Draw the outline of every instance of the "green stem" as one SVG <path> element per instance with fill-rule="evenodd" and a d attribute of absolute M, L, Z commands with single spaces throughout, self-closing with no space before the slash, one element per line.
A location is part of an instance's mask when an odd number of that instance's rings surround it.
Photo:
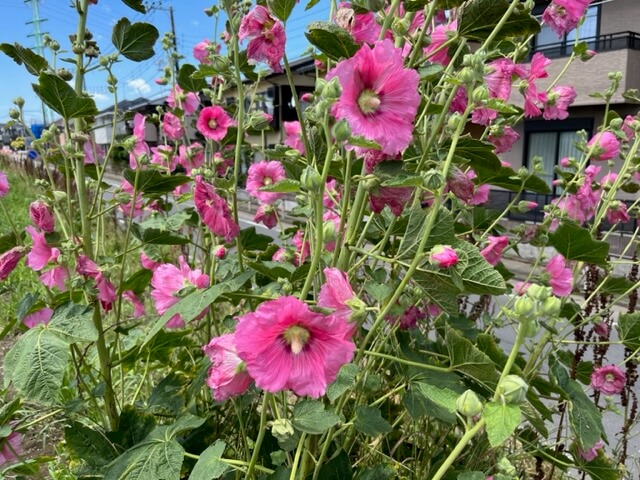
<path fill-rule="evenodd" d="M 295 456 L 290 475 L 288 480 L 295 480 L 302 453 L 303 452 L 307 434 L 303 432 L 300 437 L 297 447 Z"/>
<path fill-rule="evenodd" d="M 379 35 L 378 40 L 384 40 L 387 31 L 391 25 L 397 8 L 400 3 L 400 0 L 393 0 L 384 19 L 384 21 Z"/>
<path fill-rule="evenodd" d="M 249 480 L 253 478 L 262 443 L 266 432 L 267 414 L 269 401 L 272 394 L 265 391 L 263 399 L 258 436 L 255 442 L 251 459 L 246 472 L 245 479 Z"/>
<path fill-rule="evenodd" d="M 481 431 L 485 424 L 485 421 L 482 417 L 473 427 L 466 432 L 452 451 L 431 479 L 432 480 L 438 480 L 442 479 L 448 470 L 457 459 L 461 452 L 474 437 L 477 433 Z"/>
<path fill-rule="evenodd" d="M 364 353 L 369 356 L 380 358 L 405 365 L 423 369 L 433 371 L 448 373 L 452 371 L 452 369 L 448 367 L 443 367 L 416 362 L 411 361 L 400 358 L 394 356 L 373 351 L 369 350 L 365 350 Z"/>

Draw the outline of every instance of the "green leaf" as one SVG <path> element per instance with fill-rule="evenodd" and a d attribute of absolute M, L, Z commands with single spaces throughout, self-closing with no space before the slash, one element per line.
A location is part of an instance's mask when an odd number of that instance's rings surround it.
<path fill-rule="evenodd" d="M 97 115 L 98 111 L 92 98 L 78 95 L 69 84 L 56 75 L 45 73 L 40 73 L 37 84 L 32 84 L 34 91 L 46 105 L 59 114 L 66 120 L 82 117 Z"/>
<path fill-rule="evenodd" d="M 190 92 L 194 92 L 198 93 L 208 87 L 206 80 L 196 78 L 192 75 L 197 71 L 196 67 L 190 64 L 183 64 L 180 68 L 177 80 L 180 87 L 185 91 Z"/>
<path fill-rule="evenodd" d="M 495 402 L 490 402 L 485 405 L 482 416 L 486 422 L 487 434 L 489 441 L 492 447 L 498 447 L 512 435 L 521 422 L 521 413 L 518 405 L 506 404 Z"/>
<path fill-rule="evenodd" d="M 497 169 L 493 170 L 481 166 L 475 169 L 478 176 L 476 182 L 479 184 L 489 184 L 507 189 L 511 191 L 519 192 L 522 187 L 524 190 L 536 193 L 547 194 L 551 192 L 549 187 L 544 180 L 534 175 L 532 175 L 523 180 L 518 178 L 517 174 L 512 168 L 501 166 Z"/>
<path fill-rule="evenodd" d="M 0 410 L 0 425 L 8 425 L 14 414 L 21 408 L 22 404 L 22 399 L 17 398 L 5 404 Z"/>
<path fill-rule="evenodd" d="M 505 13 L 509 8 L 509 0 L 469 0 L 462 6 L 458 24 L 458 35 L 472 39 L 482 41 L 491 35 Z M 513 37 L 524 37 L 538 33 L 540 29 L 540 25 L 537 19 L 531 15 L 524 5 L 520 4 L 504 23 L 493 39 L 495 41 Z"/>
<path fill-rule="evenodd" d="M 234 278 L 212 286 L 203 290 L 197 290 L 182 299 L 174 305 L 162 316 L 155 322 L 145 338 L 143 346 L 147 344 L 162 328 L 173 315 L 179 313 L 185 322 L 189 322 L 199 315 L 203 310 L 216 301 L 217 298 L 226 293 L 235 292 L 239 290 L 245 283 L 255 275 L 255 271 L 251 270 L 247 270 Z"/>
<path fill-rule="evenodd" d="M 606 266 L 610 247 L 609 243 L 604 241 L 594 240 L 588 230 L 581 227 L 571 222 L 563 221 L 554 233 L 549 234 L 549 243 L 561 254 L 568 260 L 574 260 L 592 264 Z"/>
<path fill-rule="evenodd" d="M 169 245 L 184 245 L 189 243 L 189 239 L 168 231 L 155 228 L 149 228 L 143 229 L 139 224 L 133 224 L 131 230 L 133 234 L 137 239 L 146 244 Z"/>
<path fill-rule="evenodd" d="M 65 427 L 64 432 L 66 447 L 76 456 L 87 462 L 90 466 L 99 467 L 105 466 L 119 455 L 119 452 L 109 439 L 105 436 L 104 432 L 90 428 L 80 423 L 73 420 L 69 420 L 69 424 Z"/>
<path fill-rule="evenodd" d="M 617 467 L 613 459 L 609 458 L 604 455 L 598 455 L 595 459 L 590 462 L 578 465 L 578 468 L 588 474 L 592 480 L 620 480 L 621 476 L 621 472 Z"/>
<path fill-rule="evenodd" d="M 467 339 L 461 336 L 453 329 L 447 325 L 445 328 L 445 342 L 449 355 L 451 368 L 473 379 L 480 384 L 493 388 L 497 384 L 498 378 L 494 363 L 486 354 L 481 351 Z"/>
<path fill-rule="evenodd" d="M 188 480 L 210 480 L 219 478 L 221 476 L 227 471 L 228 466 L 219 459 L 223 456 L 226 445 L 224 441 L 220 440 L 216 440 L 216 442 L 211 445 L 201 453 L 199 459 L 195 465 Z"/>
<path fill-rule="evenodd" d="M 440 275 L 430 271 L 419 270 L 414 273 L 414 280 L 428 298 L 430 302 L 435 304 L 444 311 L 452 315 L 457 315 L 459 308 L 457 297 L 460 290 L 448 279 L 444 278 Z"/>
<path fill-rule="evenodd" d="M 32 401 L 48 405 L 55 405 L 59 403 L 60 397 L 60 389 L 68 363 L 69 352 L 67 343 L 44 326 L 40 325 L 33 328 L 23 334 L 7 354 L 5 358 L 5 373 L 4 378 L 5 386 L 13 384 L 16 390 Z"/>
<path fill-rule="evenodd" d="M 0 50 L 15 61 L 19 65 L 24 64 L 25 67 L 30 74 L 37 76 L 49 68 L 47 60 L 41 56 L 35 53 L 30 49 L 23 47 L 17 43 L 12 44 L 6 43 L 2 43 L 0 46 Z"/>
<path fill-rule="evenodd" d="M 374 466 L 358 472 L 356 476 L 356 480 L 390 480 L 396 478 L 396 470 L 390 465 L 379 464 Z"/>
<path fill-rule="evenodd" d="M 125 169 L 123 173 L 124 178 L 133 186 L 136 184 L 136 175 L 138 176 L 137 185 L 137 190 L 147 195 L 162 195 L 173 191 L 177 187 L 191 181 L 191 178 L 185 175 L 170 175 L 164 174 L 156 170 L 149 169 L 140 171 L 129 169 Z"/>
<path fill-rule="evenodd" d="M 339 371 L 335 381 L 327 388 L 326 394 L 330 401 L 333 402 L 355 384 L 356 375 L 359 370 L 358 366 L 352 363 L 350 363 L 342 366 Z"/>
<path fill-rule="evenodd" d="M 122 450 L 126 450 L 136 445 L 144 440 L 154 429 L 156 425 L 156 421 L 154 416 L 145 412 L 136 410 L 132 405 L 125 405 L 120 415 L 118 429 L 114 431 L 105 433 L 111 442 L 118 445 Z"/>
<path fill-rule="evenodd" d="M 330 428 L 336 425 L 340 422 L 340 418 L 334 413 L 325 410 L 322 402 L 306 400 L 296 404 L 294 408 L 292 423 L 295 428 L 300 431 L 311 434 L 321 434 Z"/>
<path fill-rule="evenodd" d="M 256 233 L 256 227 L 250 227 L 240 231 L 239 237 L 239 241 L 245 251 L 265 251 L 272 242 L 273 244 L 273 238 L 267 235 Z"/>
<path fill-rule="evenodd" d="M 151 24 L 140 22 L 132 24 L 126 17 L 122 17 L 113 28 L 112 37 L 112 42 L 118 51 L 124 56 L 130 60 L 138 62 L 149 59 L 155 55 L 153 47 L 159 36 L 157 28 Z"/>
<path fill-rule="evenodd" d="M 632 351 L 640 350 L 640 313 L 637 312 L 632 314 L 620 314 L 617 325 L 617 329 L 620 340 L 626 347 Z"/>
<path fill-rule="evenodd" d="M 98 333 L 93 322 L 93 308 L 86 305 L 79 305 L 71 303 L 67 303 L 56 308 L 47 327 L 50 331 L 57 334 L 69 344 L 80 342 L 92 342 L 98 340 Z"/>
<path fill-rule="evenodd" d="M 309 24 L 308 29 L 305 35 L 311 44 L 332 59 L 338 61 L 344 58 L 350 58 L 358 51 L 359 47 L 353 38 L 347 31 L 336 25 L 328 22 L 317 21 Z"/>
<path fill-rule="evenodd" d="M 147 11 L 143 3 L 143 0 L 122 0 L 125 5 L 126 5 L 135 11 L 141 13 L 147 13 Z"/>
<path fill-rule="evenodd" d="M 265 186 L 260 188 L 260 191 L 268 192 L 285 193 L 296 193 L 300 191 L 300 182 L 292 179 L 284 179 L 276 183 Z"/>
<path fill-rule="evenodd" d="M 454 424 L 457 422 L 456 409 L 456 401 L 459 394 L 447 388 L 442 388 L 429 384 L 421 382 L 413 383 L 411 389 L 406 393 L 403 404 L 412 417 L 416 419 L 424 415 L 427 415 L 449 424 Z"/>
<path fill-rule="evenodd" d="M 119 291 L 123 292 L 129 290 L 138 295 L 142 294 L 146 289 L 150 283 L 151 279 L 153 275 L 153 271 L 149 270 L 143 268 L 138 271 L 126 279 L 122 284 Z"/>
<path fill-rule="evenodd" d="M 180 377 L 171 371 L 167 376 L 160 381 L 153 389 L 147 401 L 147 410 L 151 413 L 161 416 L 177 416 L 180 411 L 184 408 L 184 395 L 183 393 L 184 383 Z"/>
<path fill-rule="evenodd" d="M 408 225 L 399 249 L 399 257 L 402 259 L 412 259 L 417 254 L 423 252 L 416 252 L 427 227 L 428 218 L 433 212 L 427 209 L 415 208 L 410 211 Z M 424 251 L 429 251 L 434 245 L 452 245 L 456 240 L 454 233 L 454 225 L 453 218 L 450 211 L 445 208 L 441 208 L 438 212 L 433 226 L 429 234 Z"/>
<path fill-rule="evenodd" d="M 261 261 L 259 262 L 248 262 L 247 265 L 257 272 L 273 280 L 277 280 L 280 278 L 290 279 L 296 268 L 292 264 L 273 261 Z"/>
<path fill-rule="evenodd" d="M 146 440 L 130 449 L 111 462 L 105 471 L 104 480 L 179 480 L 184 456 L 184 448 L 174 439 L 168 439 L 152 439 Z"/>
<path fill-rule="evenodd" d="M 388 433 L 392 431 L 392 427 L 387 420 L 384 419 L 379 409 L 365 405 L 358 405 L 355 410 L 355 416 L 354 425 L 357 430 L 366 435 L 374 437 L 380 434 Z"/>
<path fill-rule="evenodd" d="M 459 139 L 455 148 L 453 159 L 457 164 L 467 164 L 473 167 L 477 174 L 479 170 L 498 170 L 501 166 L 500 160 L 494 152 L 495 147 L 491 144 L 466 136 Z M 448 153 L 451 147 L 452 143 L 449 139 L 443 146 L 444 151 Z"/>
<path fill-rule="evenodd" d="M 350 458 L 344 450 L 340 450 L 340 453 L 325 464 L 321 468 L 318 476 L 318 480 L 352 480 L 353 475 Z"/>
<path fill-rule="evenodd" d="M 482 472 L 476 471 L 467 471 L 469 472 L 465 472 L 458 475 L 457 480 L 484 480 L 486 479 L 486 475 Z"/>
<path fill-rule="evenodd" d="M 271 12 L 278 18 L 282 21 L 286 22 L 290 15 L 294 7 L 298 0 L 267 0 L 267 4 Z"/>
<path fill-rule="evenodd" d="M 175 423 L 171 425 L 159 427 L 156 432 L 151 433 L 150 437 L 159 438 L 168 438 L 173 439 L 191 430 L 193 430 L 201 426 L 205 421 L 205 419 L 191 414 L 186 414 L 186 415 L 179 417 Z"/>

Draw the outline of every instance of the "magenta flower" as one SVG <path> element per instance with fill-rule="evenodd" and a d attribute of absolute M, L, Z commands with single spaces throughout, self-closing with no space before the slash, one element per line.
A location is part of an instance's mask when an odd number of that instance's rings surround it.
<path fill-rule="evenodd" d="M 429 258 L 430 263 L 438 268 L 447 269 L 457 264 L 459 259 L 457 254 L 454 249 L 447 245 L 435 245 L 431 250 Z"/>
<path fill-rule="evenodd" d="M 619 223 L 625 223 L 629 222 L 630 218 L 628 213 L 626 204 L 620 201 L 613 201 L 607 210 L 606 215 L 608 222 L 612 224 Z"/>
<path fill-rule="evenodd" d="M 0 281 L 5 280 L 17 266 L 20 260 L 25 254 L 25 248 L 20 246 L 16 246 L 5 252 L 0 255 Z"/>
<path fill-rule="evenodd" d="M 509 242 L 509 238 L 505 236 L 488 236 L 489 243 L 480 253 L 490 265 L 495 266 L 500 262 L 501 256 L 503 251 L 507 246 Z"/>
<path fill-rule="evenodd" d="M 218 142 L 224 138 L 227 133 L 229 127 L 235 125 L 235 123 L 231 117 L 227 114 L 223 108 L 215 104 L 214 106 L 206 107 L 202 109 L 196 123 L 196 127 L 204 137 Z"/>
<path fill-rule="evenodd" d="M 279 20 L 271 15 L 268 9 L 260 5 L 256 5 L 247 15 L 243 17 L 238 34 L 238 39 L 242 42 L 245 38 L 249 38 L 249 42 L 247 46 L 247 57 L 250 63 L 263 62 L 267 63 L 272 70 L 276 73 L 282 72 L 280 61 L 284 55 L 286 39 L 285 29 Z"/>
<path fill-rule="evenodd" d="M 227 173 L 228 170 L 233 168 L 234 162 L 234 158 L 224 157 L 221 152 L 215 152 L 213 156 L 213 164 L 215 168 L 216 172 L 220 177 L 224 177 Z"/>
<path fill-rule="evenodd" d="M 623 130 L 628 141 L 632 141 L 635 136 L 635 131 L 633 128 L 633 124 L 637 119 L 631 115 L 627 115 L 624 120 L 621 126 L 622 131 Z"/>
<path fill-rule="evenodd" d="M 292 238 L 292 242 L 296 248 L 296 253 L 294 262 L 297 266 L 302 265 L 310 254 L 310 244 L 308 240 L 306 242 L 304 239 L 304 234 L 303 230 L 298 230 Z"/>
<path fill-rule="evenodd" d="M 273 393 L 288 389 L 292 390 L 296 395 L 317 398 L 325 394 L 327 385 L 333 382 L 341 366 L 352 360 L 355 345 L 348 337 L 351 325 L 339 317 L 322 315 L 311 311 L 306 304 L 291 296 L 286 296 L 260 304 L 255 312 L 246 314 L 238 319 L 235 337 L 238 356 L 245 361 L 248 372 L 254 379 L 258 387 Z"/>
<path fill-rule="evenodd" d="M 145 306 L 135 294 L 132 290 L 127 290 L 122 293 L 123 298 L 129 301 L 133 305 L 134 309 L 133 315 L 136 319 L 146 315 L 146 311 Z"/>
<path fill-rule="evenodd" d="M 545 268 L 550 277 L 549 280 L 549 284 L 551 285 L 553 294 L 557 296 L 567 296 L 572 292 L 573 286 L 573 274 L 571 269 L 566 266 L 565 258 L 562 255 L 558 254 L 552 257 Z"/>
<path fill-rule="evenodd" d="M 22 448 L 21 444 L 22 440 L 22 434 L 16 431 L 12 431 L 6 438 L 2 439 L 2 446 L 0 450 L 0 465 L 5 465 L 3 464 L 17 461 L 22 453 Z"/>
<path fill-rule="evenodd" d="M 100 145 L 96 145 L 92 138 L 90 137 L 83 143 L 84 164 L 94 164 L 103 159 L 106 153 Z"/>
<path fill-rule="evenodd" d="M 136 113 L 134 116 L 133 136 L 137 139 L 132 152 L 130 152 L 129 161 L 130 168 L 135 169 L 138 167 L 138 159 L 143 155 L 150 156 L 150 149 L 146 141 L 146 117 L 140 113 Z"/>
<path fill-rule="evenodd" d="M 489 93 L 492 98 L 498 98 L 506 101 L 510 97 L 514 74 L 520 78 L 526 77 L 526 72 L 525 68 L 515 63 L 509 58 L 500 58 L 489 63 L 488 66 L 493 71 L 484 77 Z"/>
<path fill-rule="evenodd" d="M 170 112 L 166 112 L 163 117 L 162 124 L 162 129 L 167 138 L 174 141 L 179 139 L 183 136 L 185 132 L 181 122 L 177 116 Z"/>
<path fill-rule="evenodd" d="M 185 115 L 190 115 L 195 112 L 200 104 L 199 98 L 195 93 L 191 92 L 184 93 L 183 89 L 179 85 L 175 85 L 167 97 L 167 104 L 173 109 L 178 108 L 184 111 Z"/>
<path fill-rule="evenodd" d="M 80 254 L 78 257 L 76 265 L 76 269 L 77 273 L 81 275 L 89 278 L 96 279 L 101 272 L 98 266 L 95 262 L 85 255 Z"/>
<path fill-rule="evenodd" d="M 23 318 L 22 323 L 30 329 L 34 327 L 39 324 L 47 325 L 51 319 L 53 315 L 53 309 L 46 307 L 41 309 L 27 315 Z"/>
<path fill-rule="evenodd" d="M 498 114 L 496 110 L 490 108 L 484 107 L 478 107 L 473 110 L 471 118 L 471 122 L 478 125 L 490 126 L 496 119 Z"/>
<path fill-rule="evenodd" d="M 351 286 L 345 273 L 336 268 L 325 268 L 324 273 L 326 281 L 321 287 L 317 301 L 318 306 L 325 308 L 334 309 L 333 316 L 347 322 L 352 319 L 352 315 L 363 313 L 366 306 L 356 295 Z"/>
<path fill-rule="evenodd" d="M 272 204 L 285 195 L 282 193 L 260 191 L 261 187 L 272 185 L 286 178 L 286 174 L 284 168 L 280 162 L 276 161 L 261 161 L 251 165 L 248 170 L 246 185 L 246 189 L 249 194 L 256 198 L 261 202 L 267 204 Z"/>
<path fill-rule="evenodd" d="M 618 156 L 620 148 L 620 143 L 614 134 L 608 131 L 605 131 L 597 134 L 588 141 L 587 146 L 587 152 L 592 150 L 591 159 L 595 161 L 601 161 L 610 160 Z"/>
<path fill-rule="evenodd" d="M 56 262 L 60 252 L 57 248 L 49 246 L 47 243 L 43 233 L 37 231 L 33 226 L 27 226 L 25 229 L 30 235 L 34 243 L 30 251 L 27 256 L 26 264 L 35 271 L 39 271 L 43 269 L 51 262 Z"/>
<path fill-rule="evenodd" d="M 507 152 L 511 150 L 513 146 L 519 139 L 519 135 L 512 127 L 508 126 L 504 126 L 499 132 L 493 132 L 488 135 L 487 140 L 495 146 L 494 153 L 499 154 Z"/>
<path fill-rule="evenodd" d="M 575 99 L 577 95 L 575 89 L 571 86 L 555 86 L 547 96 L 547 101 L 544 106 L 543 118 L 546 120 L 564 120 L 569 116 L 568 109 Z"/>
<path fill-rule="evenodd" d="M 162 316 L 165 313 L 186 294 L 195 288 L 200 289 L 209 287 L 209 279 L 208 275 L 202 273 L 200 269 L 191 270 L 184 260 L 182 256 L 179 259 L 180 269 L 172 264 L 163 264 L 157 267 L 154 272 L 151 281 L 152 290 L 151 295 L 155 301 L 157 313 Z M 166 324 L 167 328 L 179 328 L 186 325 L 180 314 L 174 314 Z M 200 314 L 205 314 L 207 309 Z"/>
<path fill-rule="evenodd" d="M 415 329 L 419 320 L 426 318 L 426 313 L 416 306 L 412 305 L 402 310 L 400 314 L 389 314 L 385 319 L 390 325 L 398 324 L 400 329 L 405 330 Z"/>
<path fill-rule="evenodd" d="M 184 168 L 187 175 L 191 175 L 191 173 L 194 168 L 198 168 L 204 164 L 205 159 L 203 146 L 197 142 L 193 142 L 189 147 L 182 144 L 179 147 L 179 154 L 177 158 L 178 163 Z"/>
<path fill-rule="evenodd" d="M 323 205 L 327 208 L 334 208 L 338 207 L 341 198 L 340 193 L 337 189 L 336 179 L 332 179 L 326 182 L 324 191 L 323 196 Z"/>
<path fill-rule="evenodd" d="M 449 37 L 447 33 L 450 32 L 454 32 L 457 28 L 457 22 L 454 21 L 447 25 L 437 25 L 430 36 L 431 38 L 431 43 L 425 48 L 423 50 L 426 57 L 431 63 L 437 63 L 445 66 L 449 64 L 450 60 L 448 52 L 448 48 L 444 47 L 443 46 Z"/>
<path fill-rule="evenodd" d="M 529 70 L 527 74 L 526 82 L 527 82 L 524 92 L 525 101 L 524 108 L 525 117 L 535 117 L 542 114 L 541 106 L 547 101 L 547 94 L 543 91 L 538 91 L 535 81 L 541 78 L 545 78 L 549 75 L 546 69 L 552 62 L 541 53 L 537 52 L 532 57 Z"/>
<path fill-rule="evenodd" d="M 254 219 L 255 222 L 264 224 L 267 228 L 272 229 L 277 225 L 278 219 L 275 207 L 271 205 L 267 204 L 262 204 L 257 210 Z"/>
<path fill-rule="evenodd" d="M 413 123 L 420 100 L 418 89 L 419 76 L 416 71 L 404 68 L 402 51 L 394 47 L 392 40 L 377 41 L 373 47 L 364 44 L 354 56 L 337 64 L 327 75 L 327 80 L 337 76 L 342 88 L 342 95 L 332 108 L 332 112 L 336 119 L 346 119 L 353 133 L 374 141 L 380 145 L 383 153 L 393 155 L 403 151 L 412 140 Z"/>
<path fill-rule="evenodd" d="M 245 364 L 238 356 L 235 344 L 235 338 L 234 334 L 227 334 L 214 338 L 203 349 L 204 353 L 208 356 L 212 364 L 208 372 L 207 385 L 212 389 L 214 401 L 222 402 L 232 397 L 243 394 L 249 387 L 253 380 L 246 370 Z"/>
<path fill-rule="evenodd" d="M 50 288 L 57 287 L 61 291 L 66 291 L 66 282 L 68 278 L 68 273 L 67 269 L 63 266 L 57 265 L 50 269 L 45 272 L 39 277 L 41 282 L 46 286 Z"/>
<path fill-rule="evenodd" d="M 143 268 L 154 271 L 161 263 L 155 261 L 146 255 L 145 252 L 141 252 L 140 257 L 140 262 Z"/>
<path fill-rule="evenodd" d="M 113 303 L 117 300 L 117 295 L 115 287 L 109 279 L 101 272 L 96 278 L 96 287 L 98 290 L 98 295 L 97 297 L 105 311 L 111 311 Z"/>
<path fill-rule="evenodd" d="M 224 246 L 220 245 L 214 250 L 214 253 L 215 257 L 221 260 L 225 258 L 227 254 L 227 250 Z"/>
<path fill-rule="evenodd" d="M 577 448 L 577 452 L 578 456 L 584 460 L 584 461 L 589 462 L 593 461 L 598 455 L 598 451 L 604 447 L 602 440 L 598 440 L 594 445 L 594 446 L 584 451 L 579 445 Z"/>
<path fill-rule="evenodd" d="M 289 122 L 285 121 L 284 123 L 285 139 L 284 144 L 298 151 L 301 155 L 305 155 L 305 150 L 304 143 L 302 139 L 302 135 L 300 123 L 299 121 L 295 121 Z"/>
<path fill-rule="evenodd" d="M 386 187 L 380 186 L 370 191 L 369 197 L 371 209 L 375 213 L 379 213 L 383 210 L 385 206 L 388 206 L 393 214 L 397 217 L 401 215 L 407 202 L 411 199 L 413 192 L 413 187 Z M 372 173 L 377 165 L 383 161 L 393 160 L 402 161 L 399 156 L 391 156 L 383 154 L 380 150 L 365 150 L 364 155 L 366 173 Z"/>
<path fill-rule="evenodd" d="M 581 184 L 578 188 L 576 194 L 569 195 L 558 200 L 551 201 L 555 205 L 568 216 L 567 217 L 580 223 L 583 223 L 591 219 L 595 214 L 596 208 L 600 198 L 600 194 L 594 190 L 592 185 L 596 175 L 600 172 L 600 167 L 591 165 L 585 169 L 585 176 Z"/>
<path fill-rule="evenodd" d="M 223 198 L 216 194 L 213 186 L 204 182 L 198 177 L 195 182 L 194 201 L 196 208 L 202 220 L 211 230 L 216 235 L 225 239 L 226 242 L 230 242 L 238 235 L 240 228 L 235 222 L 231 214 L 228 204 Z"/>
<path fill-rule="evenodd" d="M 150 162 L 154 164 L 162 166 L 170 171 L 174 169 L 177 164 L 177 158 L 173 154 L 173 147 L 166 145 L 159 145 L 156 147 L 151 147 L 151 157 Z"/>
<path fill-rule="evenodd" d="M 591 376 L 591 386 L 594 390 L 599 391 L 606 395 L 612 395 L 621 393 L 626 383 L 626 377 L 623 371 L 616 365 L 607 365 L 599 368 L 595 368 Z"/>
<path fill-rule="evenodd" d="M 335 17 L 335 23 L 351 34 L 356 43 L 362 44 L 366 42 L 372 44 L 377 41 L 381 30 L 381 26 L 376 21 L 374 12 L 357 13 L 351 8 L 351 4 L 341 2 L 338 7 Z"/>
<path fill-rule="evenodd" d="M 210 64 L 211 62 L 210 57 L 209 59 L 210 50 L 212 42 L 206 39 L 194 46 L 193 51 L 193 55 L 195 59 L 204 64 Z"/>
<path fill-rule="evenodd" d="M 9 182 L 7 177 L 5 173 L 0 171 L 0 198 L 1 198 L 7 195 L 9 191 Z"/>
<path fill-rule="evenodd" d="M 576 28 L 581 18 L 584 14 L 591 0 L 553 0 L 551 4 L 544 11 L 542 17 L 543 23 L 547 24 L 558 36 L 558 38 L 562 38 L 564 34 L 568 33 Z"/>

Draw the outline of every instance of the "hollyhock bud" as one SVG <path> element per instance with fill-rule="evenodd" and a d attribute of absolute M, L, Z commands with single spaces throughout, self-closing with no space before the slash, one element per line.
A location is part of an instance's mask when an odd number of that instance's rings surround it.
<path fill-rule="evenodd" d="M 520 201 L 518 204 L 517 208 L 518 212 L 523 213 L 529 212 L 529 211 L 533 210 L 538 207 L 538 203 L 531 201 Z"/>
<path fill-rule="evenodd" d="M 0 255 L 0 281 L 5 280 L 16 267 L 21 258 L 25 255 L 26 249 L 20 246 L 16 246 Z"/>
<path fill-rule="evenodd" d="M 452 267 L 458 263 L 458 256 L 455 250 L 449 246 L 445 245 L 437 245 L 432 248 L 429 258 L 430 263 L 433 265 L 444 269 Z"/>
<path fill-rule="evenodd" d="M 473 197 L 475 187 L 472 179 L 461 170 L 455 167 L 447 181 L 447 185 L 450 191 L 459 199 L 465 202 L 470 201 Z"/>
<path fill-rule="evenodd" d="M 278 219 L 276 210 L 273 205 L 266 204 L 262 204 L 258 209 L 254 217 L 254 222 L 264 224 L 267 228 L 272 229 L 277 225 Z"/>
<path fill-rule="evenodd" d="M 611 203 L 606 213 L 607 221 L 612 224 L 619 223 L 626 223 L 630 220 L 630 216 L 627 212 L 627 206 L 623 202 L 616 200 Z"/>
<path fill-rule="evenodd" d="M 509 238 L 505 236 L 488 236 L 489 243 L 480 253 L 490 265 L 495 266 L 500 262 L 501 257 L 503 250 L 507 247 L 509 242 Z"/>
<path fill-rule="evenodd" d="M 215 257 L 221 260 L 225 258 L 227 253 L 227 249 L 223 246 L 222 247 L 221 245 L 217 247 L 214 252 Z"/>
<path fill-rule="evenodd" d="M 528 318 L 534 313 L 535 309 L 535 304 L 531 299 L 526 296 L 519 296 L 514 303 L 514 310 L 520 317 L 524 318 Z"/>
<path fill-rule="evenodd" d="M 560 312 L 562 307 L 562 303 L 560 299 L 554 296 L 550 296 L 542 302 L 541 308 L 540 312 L 545 315 L 549 317 L 557 317 Z"/>
<path fill-rule="evenodd" d="M 620 148 L 620 143 L 614 134 L 608 131 L 599 133 L 591 138 L 587 144 L 587 152 L 592 151 L 591 159 L 595 161 L 601 161 L 610 160 L 618 156 Z"/>
<path fill-rule="evenodd" d="M 351 130 L 348 123 L 345 119 L 340 119 L 332 128 L 332 134 L 334 138 L 337 142 L 341 142 L 345 141 L 349 139 L 351 135 Z"/>
<path fill-rule="evenodd" d="M 16 431 L 12 431 L 9 435 L 2 440 L 0 451 L 0 466 L 8 462 L 12 463 L 21 459 L 19 457 L 22 453 L 22 448 L 21 444 L 23 435 Z"/>
<path fill-rule="evenodd" d="M 308 166 L 302 173 L 300 180 L 303 187 L 310 192 L 319 193 L 324 187 L 321 176 L 315 168 Z"/>
<path fill-rule="evenodd" d="M 483 409 L 483 405 L 475 392 L 471 390 L 467 390 L 461 395 L 460 395 L 456 401 L 456 408 L 459 413 L 468 417 L 472 417 L 480 414 Z"/>
<path fill-rule="evenodd" d="M 608 365 L 595 369 L 591 376 L 591 385 L 594 390 L 599 391 L 606 395 L 610 395 L 619 394 L 623 389 L 626 383 L 626 377 L 623 371 L 616 365 Z"/>
<path fill-rule="evenodd" d="M 519 375 L 507 375 L 500 384 L 497 389 L 499 393 L 505 401 L 507 403 L 516 405 L 522 403 L 525 399 L 528 388 L 527 383 Z"/>
<path fill-rule="evenodd" d="M 49 206 L 45 203 L 41 201 L 35 201 L 29 205 L 29 213 L 32 223 L 41 230 L 47 233 L 53 233 L 55 226 L 55 220 L 52 212 Z"/>

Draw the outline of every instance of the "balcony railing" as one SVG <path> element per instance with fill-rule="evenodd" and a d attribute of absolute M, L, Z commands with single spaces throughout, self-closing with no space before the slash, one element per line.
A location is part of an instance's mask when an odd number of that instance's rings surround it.
<path fill-rule="evenodd" d="M 640 34 L 635 32 L 626 31 L 584 38 L 580 40 L 587 43 L 589 49 L 596 51 L 597 53 L 625 49 L 629 49 L 640 50 Z M 573 41 L 565 41 L 561 42 L 532 47 L 531 55 L 537 52 L 542 52 L 547 58 L 557 58 L 571 55 L 573 47 Z"/>

